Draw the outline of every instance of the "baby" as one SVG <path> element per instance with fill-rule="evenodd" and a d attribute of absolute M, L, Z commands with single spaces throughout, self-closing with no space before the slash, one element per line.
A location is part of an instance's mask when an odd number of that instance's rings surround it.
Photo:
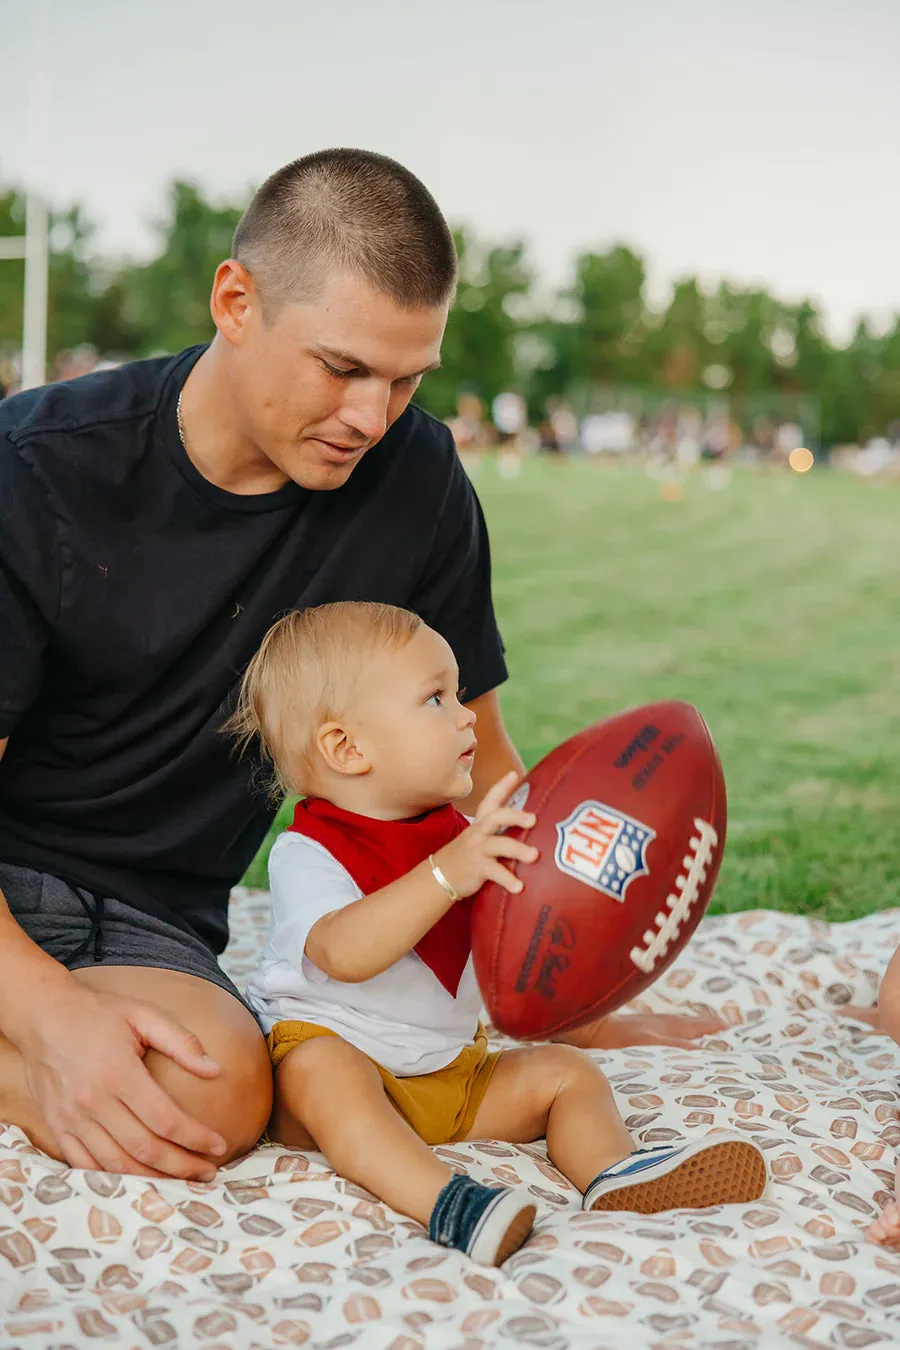
<path fill-rule="evenodd" d="M 448 643 L 413 613 L 380 603 L 345 602 L 288 614 L 270 630 L 244 675 L 239 706 L 226 728 L 245 744 L 258 736 L 281 791 L 303 794 L 290 828 L 275 841 L 269 864 L 272 906 L 268 944 L 246 992 L 265 1029 L 276 1074 L 270 1140 L 322 1151 L 335 1170 L 426 1227 L 431 1239 L 485 1264 L 500 1264 L 525 1241 L 536 1210 L 526 1191 L 489 1186 L 455 1173 L 429 1147 L 475 1138 L 527 1143 L 546 1136 L 549 1157 L 583 1194 L 583 1208 L 648 1211 L 754 1200 L 766 1186 L 763 1156 L 751 1141 L 719 1133 L 684 1146 L 635 1149 L 603 1074 L 588 1054 L 567 1046 L 542 1044 L 501 1052 L 489 1050 L 470 950 L 468 899 L 489 879 L 516 894 L 523 884 L 503 862 L 532 863 L 537 849 L 504 833 L 509 827 L 531 827 L 535 816 L 506 804 L 519 776 L 511 772 L 489 790 L 471 820 L 451 804 L 471 793 L 476 715 L 460 701 L 457 664 Z"/>

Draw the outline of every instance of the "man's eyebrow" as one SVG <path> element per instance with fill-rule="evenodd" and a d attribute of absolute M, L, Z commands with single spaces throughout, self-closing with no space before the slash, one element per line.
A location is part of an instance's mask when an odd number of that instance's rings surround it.
<path fill-rule="evenodd" d="M 371 373 L 370 368 L 362 361 L 350 354 L 326 346 L 318 343 L 318 350 L 335 360 L 342 361 L 354 367 L 367 374 Z M 438 369 L 442 365 L 439 359 L 419 371 L 411 373 L 407 378 L 414 378 Z"/>

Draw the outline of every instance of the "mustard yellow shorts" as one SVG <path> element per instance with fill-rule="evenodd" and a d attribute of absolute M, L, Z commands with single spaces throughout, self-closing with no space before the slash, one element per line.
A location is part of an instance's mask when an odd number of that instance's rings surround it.
<path fill-rule="evenodd" d="M 381 1077 L 386 1094 L 397 1111 L 428 1145 L 435 1145 L 458 1142 L 469 1134 L 501 1053 L 487 1049 L 487 1037 L 484 1027 L 479 1023 L 473 1044 L 467 1047 L 447 1066 L 429 1074 L 407 1077 L 398 1077 L 372 1060 Z M 273 1067 L 277 1067 L 289 1052 L 299 1044 L 317 1037 L 338 1035 L 329 1029 L 307 1022 L 286 1020 L 276 1024 L 266 1038 Z"/>

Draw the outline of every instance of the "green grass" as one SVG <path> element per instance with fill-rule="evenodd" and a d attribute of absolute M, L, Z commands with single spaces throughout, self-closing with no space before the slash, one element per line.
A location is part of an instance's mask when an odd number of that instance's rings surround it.
<path fill-rule="evenodd" d="M 582 726 L 621 709 L 663 698 L 682 698 L 698 706 L 708 722 L 722 757 L 729 791 L 729 841 L 712 909 L 779 908 L 841 920 L 900 903 L 900 614 L 897 555 L 900 490 L 820 472 L 807 476 L 739 472 L 727 491 L 709 491 L 702 476 L 691 479 L 681 502 L 663 502 L 654 481 L 636 470 L 587 463 L 528 463 L 520 479 L 505 482 L 486 461 L 473 476 L 492 532 L 495 601 L 512 677 L 500 694 L 507 726 L 528 765 Z M 264 885 L 268 839 L 247 879 Z"/>

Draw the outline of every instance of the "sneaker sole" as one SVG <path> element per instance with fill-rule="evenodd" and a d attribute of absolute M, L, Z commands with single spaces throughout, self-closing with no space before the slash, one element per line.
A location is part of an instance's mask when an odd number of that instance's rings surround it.
<path fill-rule="evenodd" d="M 624 1211 L 648 1214 L 677 1209 L 699 1209 L 723 1204 L 746 1203 L 759 1198 L 765 1189 L 767 1174 L 764 1158 L 753 1145 L 739 1140 L 728 1140 L 693 1155 L 664 1175 L 643 1183 L 624 1185 L 599 1197 L 591 1207 L 591 1211 Z"/>
<path fill-rule="evenodd" d="M 499 1244 L 493 1263 L 496 1266 L 500 1266 L 523 1245 L 532 1230 L 536 1213 L 536 1205 L 530 1204 L 523 1207 L 512 1220 Z"/>

